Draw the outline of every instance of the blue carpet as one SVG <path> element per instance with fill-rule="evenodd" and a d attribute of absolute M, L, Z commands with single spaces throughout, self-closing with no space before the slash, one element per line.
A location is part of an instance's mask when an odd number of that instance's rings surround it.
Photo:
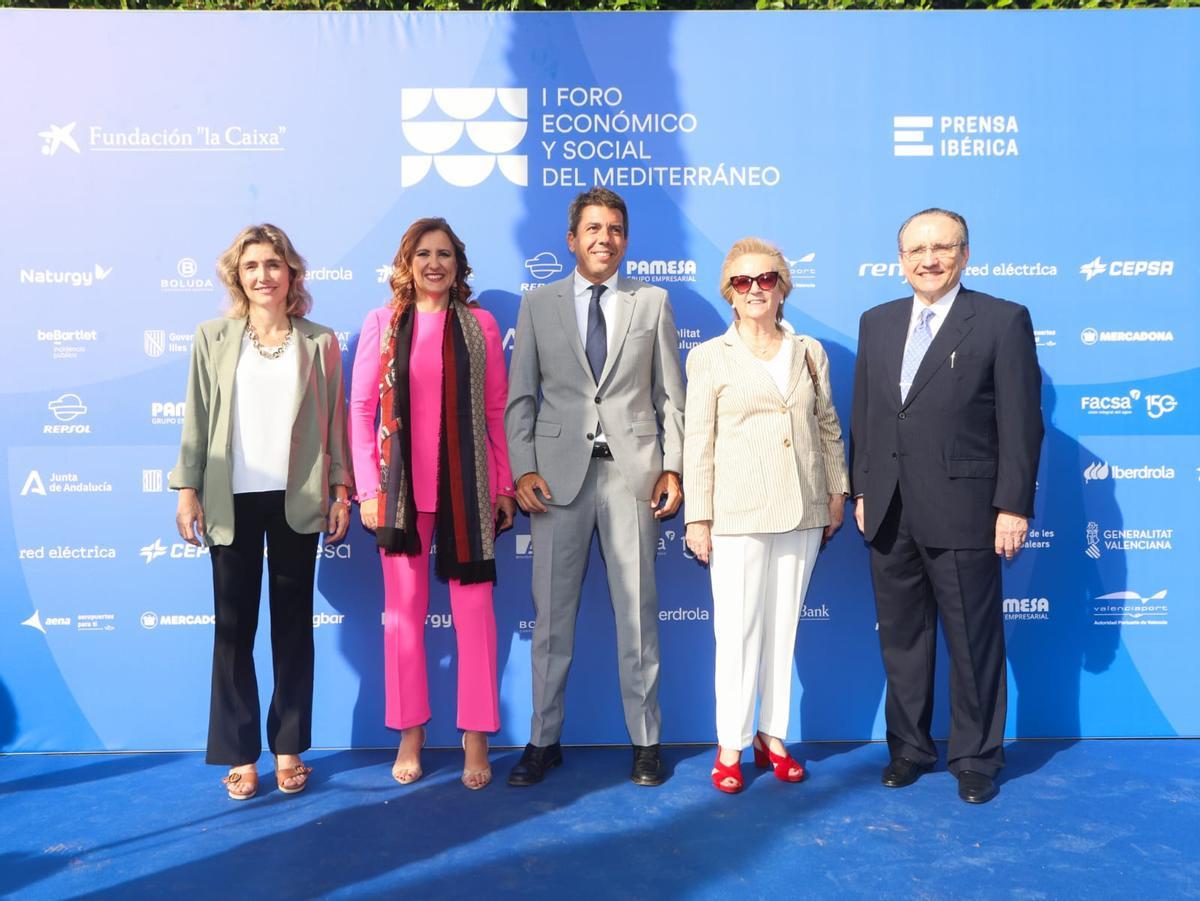
<path fill-rule="evenodd" d="M 22 898 L 270 897 L 277 898 L 405 896 L 411 898 L 789 898 L 793 897 L 1002 898 L 1200 898 L 1200 740 L 1023 742 L 1010 745 L 999 798 L 981 807 L 959 802 L 953 778 L 941 768 L 907 789 L 890 790 L 878 783 L 887 752 L 881 744 L 811 744 L 792 748 L 811 766 L 807 782 L 788 786 L 745 766 L 751 781 L 742 796 L 720 796 L 708 783 L 713 749 L 677 746 L 664 751 L 672 776 L 663 788 L 640 788 L 627 782 L 627 749 L 566 749 L 566 763 L 537 788 L 514 789 L 502 784 L 517 752 L 493 753 L 497 783 L 477 793 L 460 785 L 461 752 L 426 751 L 426 778 L 406 788 L 390 781 L 388 751 L 330 751 L 305 755 L 316 770 L 308 792 L 292 797 L 277 792 L 264 758 L 260 796 L 246 803 L 228 801 L 218 783 L 222 770 L 205 767 L 199 753 L 0 757 L 0 894 Z"/>

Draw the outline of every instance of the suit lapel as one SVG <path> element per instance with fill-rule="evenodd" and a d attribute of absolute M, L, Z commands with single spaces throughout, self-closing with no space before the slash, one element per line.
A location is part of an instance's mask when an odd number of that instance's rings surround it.
<path fill-rule="evenodd" d="M 738 373 L 754 384 L 754 395 L 766 390 L 774 396 L 783 398 L 775 381 L 767 370 L 746 346 L 740 337 L 735 320 L 729 327 L 723 338 L 728 350 L 738 362 Z M 793 351 L 792 371 L 789 377 L 789 397 L 796 384 L 795 361 L 795 347 Z"/>
<path fill-rule="evenodd" d="M 910 300 L 896 302 L 894 309 L 885 318 L 882 339 L 883 352 L 882 357 L 889 394 L 898 409 L 901 404 L 899 385 L 904 353 L 908 335 L 912 308 Z"/>
<path fill-rule="evenodd" d="M 588 376 L 592 376 L 591 370 L 579 332 L 575 309 L 574 280 L 574 273 L 565 279 L 560 280 L 557 286 L 559 294 L 555 304 L 559 314 L 560 322 L 568 345 L 572 350 L 578 362 Z"/>
<path fill-rule="evenodd" d="M 905 406 L 910 405 L 916 396 L 929 382 L 934 374 L 946 364 L 951 353 L 973 329 L 972 320 L 975 314 L 972 293 L 963 288 L 956 297 L 945 320 L 929 347 L 919 366 L 906 400 Z"/>
<path fill-rule="evenodd" d="M 295 341 L 298 358 L 297 389 L 291 417 L 293 424 L 299 413 L 300 407 L 307 393 L 306 389 L 317 354 L 316 335 L 309 322 L 304 319 L 298 317 L 293 320 L 296 337 Z"/>
<path fill-rule="evenodd" d="M 217 346 L 214 356 L 214 361 L 217 378 L 217 396 L 226 398 L 231 404 L 233 397 L 233 390 L 241 347 L 241 339 L 245 331 L 246 319 L 228 319 L 217 337 Z"/>
<path fill-rule="evenodd" d="M 792 351 L 787 388 L 783 395 L 784 402 L 790 401 L 797 390 L 802 378 L 807 372 L 806 354 L 807 356 L 806 341 L 798 336 L 785 336 L 784 340 L 791 341 Z"/>
<path fill-rule="evenodd" d="M 609 376 L 622 348 L 630 326 L 636 301 L 636 287 L 629 291 L 622 287 L 619 280 L 616 301 L 612 308 L 612 320 L 606 323 L 609 348 L 604 366 L 598 384 L 602 385 Z"/>

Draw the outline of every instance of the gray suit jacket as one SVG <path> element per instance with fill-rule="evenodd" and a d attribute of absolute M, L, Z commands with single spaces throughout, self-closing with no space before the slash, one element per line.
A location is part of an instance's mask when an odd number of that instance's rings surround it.
<path fill-rule="evenodd" d="M 299 365 L 284 513 L 290 527 L 298 533 L 315 533 L 325 529 L 331 486 L 345 485 L 353 489 L 346 434 L 346 409 L 339 341 L 330 329 L 300 317 L 293 317 Z M 168 480 L 172 489 L 196 488 L 205 514 L 207 544 L 230 545 L 234 536 L 232 480 L 232 404 L 236 373 L 246 319 L 221 318 L 202 323 L 197 330 L 192 351 L 179 459 Z"/>
<path fill-rule="evenodd" d="M 566 506 L 576 497 L 588 470 L 596 423 L 600 422 L 615 461 L 635 497 L 648 500 L 656 480 L 663 471 L 682 472 L 682 449 L 684 392 L 673 313 L 665 290 L 633 280 L 618 278 L 616 310 L 609 323 L 611 349 L 598 384 L 591 373 L 575 319 L 574 274 L 528 293 L 522 298 L 510 370 L 505 425 L 514 479 L 536 470 L 548 483 L 552 496 L 549 503 Z"/>

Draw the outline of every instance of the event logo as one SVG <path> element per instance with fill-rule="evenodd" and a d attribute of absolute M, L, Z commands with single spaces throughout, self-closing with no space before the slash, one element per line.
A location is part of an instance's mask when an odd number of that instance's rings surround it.
<path fill-rule="evenodd" d="M 1150 419 L 1158 420 L 1178 408 L 1178 402 L 1174 396 L 1169 394 L 1150 394 L 1143 396 L 1141 390 L 1135 388 L 1129 390 L 1126 394 L 1108 395 L 1083 395 L 1080 399 L 1080 410 L 1087 415 L 1131 415 L 1137 406 L 1143 406 L 1137 403 L 1144 400 L 1143 410 Z"/>
<path fill-rule="evenodd" d="M 98 614 L 78 614 L 76 618 L 77 632 L 110 632 L 115 631 L 115 614 L 109 613 L 100 613 Z"/>
<path fill-rule="evenodd" d="M 1126 590 L 1105 594 L 1094 598 L 1092 606 L 1093 625 L 1168 625 L 1168 606 L 1165 602 L 1168 592 L 1164 589 L 1149 596 L 1142 596 L 1136 592 Z"/>
<path fill-rule="evenodd" d="M 211 292 L 214 288 L 213 279 L 206 277 L 197 278 L 198 267 L 194 258 L 184 257 L 177 261 L 175 277 L 160 278 L 160 290 L 167 292 L 182 293 Z"/>
<path fill-rule="evenodd" d="M 39 473 L 36 469 L 30 471 L 20 491 L 20 496 L 26 496 L 32 493 L 37 495 L 46 496 L 47 493 Z"/>
<path fill-rule="evenodd" d="M 1050 619 L 1050 602 L 1048 598 L 1042 597 L 1033 597 L 1031 598 L 1004 598 L 1003 603 L 1004 620 L 1009 621 L 1018 620 L 1027 621 L 1032 620 L 1045 621 Z"/>
<path fill-rule="evenodd" d="M 57 154 L 60 148 L 64 147 L 79 155 L 80 149 L 72 133 L 78 122 L 70 122 L 69 124 L 61 126 L 51 124 L 46 131 L 38 132 L 37 136 L 43 139 L 41 154 L 52 157 Z"/>
<path fill-rule="evenodd" d="M 1129 343 L 1164 342 L 1174 342 L 1173 332 L 1169 330 L 1146 330 L 1134 331 L 1112 330 L 1099 330 L 1089 327 L 1081 331 L 1080 339 L 1085 346 L 1093 346 L 1099 343 L 1110 343 L 1114 342 Z"/>
<path fill-rule="evenodd" d="M 529 534 L 516 533 L 515 538 L 515 553 L 518 558 L 527 558 L 531 559 L 533 555 L 532 536 Z"/>
<path fill-rule="evenodd" d="M 808 621 L 830 621 L 832 618 L 827 604 L 813 605 L 806 601 L 801 604 L 799 614 L 801 622 Z"/>
<path fill-rule="evenodd" d="M 115 548 L 96 545 L 88 546 L 70 546 L 66 545 L 48 546 L 43 545 L 18 549 L 18 560 L 49 560 L 53 561 L 115 559 L 117 555 Z"/>
<path fill-rule="evenodd" d="M 382 284 L 387 283 L 392 277 L 395 271 L 393 266 L 389 265 L 382 266 L 375 268 L 376 278 L 376 284 Z"/>
<path fill-rule="evenodd" d="M 171 559 L 198 559 L 209 555 L 209 548 L 203 545 L 197 546 L 184 542 L 175 542 L 169 546 L 165 545 L 160 538 L 156 538 L 152 544 L 142 547 L 139 552 L 148 565 L 162 557 L 167 556 Z"/>
<path fill-rule="evenodd" d="M 164 489 L 164 474 L 162 469 L 142 469 L 142 493 L 161 493 Z"/>
<path fill-rule="evenodd" d="M 626 259 L 625 264 L 626 276 L 643 280 L 652 283 L 696 282 L 697 266 L 696 261 L 687 259 L 667 260 L 632 260 Z"/>
<path fill-rule="evenodd" d="M 1115 465 L 1111 465 L 1106 461 L 1095 461 L 1083 469 L 1084 484 L 1094 481 L 1113 480 L 1151 480 L 1158 481 L 1175 479 L 1176 473 L 1175 469 L 1169 466 L 1157 466 L 1123 467 Z"/>
<path fill-rule="evenodd" d="M 533 278 L 542 282 L 562 272 L 563 268 L 554 253 L 547 251 L 543 251 L 528 259 L 523 264 Z"/>
<path fill-rule="evenodd" d="M 1034 329 L 1035 345 L 1040 348 L 1056 347 L 1056 330 L 1052 329 Z"/>
<path fill-rule="evenodd" d="M 679 607 L 674 609 L 659 610 L 658 617 L 661 622 L 707 622 L 711 620 L 711 614 L 709 610 L 702 607 Z"/>
<path fill-rule="evenodd" d="M 1055 530 L 1046 528 L 1029 528 L 1024 546 L 1026 550 L 1046 549 L 1052 546 L 1052 543 L 1056 536 Z"/>
<path fill-rule="evenodd" d="M 139 621 L 143 628 L 151 631 L 159 626 L 212 626 L 215 622 L 215 614 L 158 614 L 153 611 L 146 611 L 140 616 Z"/>
<path fill-rule="evenodd" d="M 69 616 L 48 616 L 43 620 L 40 616 L 40 609 L 35 609 L 34 613 L 19 624 L 40 631 L 43 635 L 47 634 L 47 627 L 51 628 L 64 626 L 68 627 L 72 624 Z"/>
<path fill-rule="evenodd" d="M 162 329 L 146 329 L 143 333 L 143 351 L 148 357 L 157 358 L 162 356 L 166 353 L 183 354 L 189 353 L 195 336 L 189 333 L 169 332 Z"/>
<path fill-rule="evenodd" d="M 72 393 L 65 393 L 48 403 L 47 407 L 60 424 L 44 424 L 43 429 L 43 434 L 91 434 L 90 425 L 73 422 L 78 418 L 86 414 L 88 409 L 81 399 L 79 395 Z"/>
<path fill-rule="evenodd" d="M 1002 262 L 995 263 L 977 262 L 965 266 L 962 271 L 962 275 L 969 278 L 980 277 L 1006 278 L 1053 277 L 1058 274 L 1057 266 L 1040 262 L 1026 263 Z M 897 261 L 889 262 L 868 262 L 860 263 L 857 270 L 858 277 L 885 278 L 905 280 L 902 265 Z"/>
<path fill-rule="evenodd" d="M 341 625 L 345 619 L 345 614 L 332 614 L 321 612 L 313 614 L 312 621 L 312 628 L 316 629 L 322 626 L 329 625 Z"/>
<path fill-rule="evenodd" d="M 150 422 L 154 425 L 181 425 L 184 419 L 186 406 L 186 401 L 170 402 L 155 401 L 151 403 Z"/>
<path fill-rule="evenodd" d="M 37 329 L 36 336 L 39 343 L 52 343 L 52 358 L 56 360 L 63 359 L 75 359 L 84 353 L 86 349 L 86 344 L 98 341 L 98 331 L 93 329 Z"/>
<path fill-rule="evenodd" d="M 410 187 L 418 183 L 434 168 L 443 180 L 457 188 L 479 185 L 497 169 L 513 184 L 524 187 L 528 182 L 528 156 L 511 154 L 525 136 L 528 127 L 527 90 L 522 88 L 403 88 L 401 92 L 401 129 L 406 140 L 418 153 L 401 156 L 401 187 Z M 459 143 L 465 132 L 477 152 L 452 154 L 446 153 Z M 430 107 L 431 99 L 447 118 L 420 118 Z M 496 103 L 510 118 L 483 118 Z"/>
<path fill-rule="evenodd" d="M 1173 275 L 1174 261 L 1168 260 L 1116 260 L 1105 264 L 1098 255 L 1092 261 L 1082 264 L 1079 269 L 1080 274 L 1085 275 L 1085 281 L 1089 282 L 1099 275 L 1106 274 L 1112 277 L 1168 277 Z"/>
<path fill-rule="evenodd" d="M 346 267 L 328 267 L 320 266 L 307 269 L 305 276 L 306 282 L 320 282 L 353 281 L 353 271 Z"/>
<path fill-rule="evenodd" d="M 893 156 L 898 157 L 999 157 L 1020 155 L 1017 135 L 1020 131 L 1017 116 L 999 114 L 995 115 L 907 115 L 893 116 Z"/>
<path fill-rule="evenodd" d="M 51 472 L 47 483 L 43 482 L 39 470 L 31 470 L 20 492 L 22 497 L 30 494 L 45 495 L 112 493 L 113 485 L 107 481 L 94 482 L 82 480 L 76 472 Z"/>
<path fill-rule="evenodd" d="M 62 285 L 79 288 L 85 288 L 90 287 L 96 282 L 105 280 L 112 271 L 114 267 L 105 267 L 96 262 L 90 270 L 79 271 L 23 268 L 19 271 L 19 283 L 23 285 Z"/>
<path fill-rule="evenodd" d="M 1173 551 L 1173 529 L 1103 529 L 1096 521 L 1088 521 L 1085 533 L 1086 546 L 1084 553 L 1093 559 L 1099 560 L 1103 551 L 1130 552 L 1153 551 Z"/>
<path fill-rule="evenodd" d="M 793 288 L 815 288 L 816 271 L 815 264 L 815 252 L 811 252 L 796 259 L 784 257 L 789 269 L 789 273 L 791 277 Z"/>

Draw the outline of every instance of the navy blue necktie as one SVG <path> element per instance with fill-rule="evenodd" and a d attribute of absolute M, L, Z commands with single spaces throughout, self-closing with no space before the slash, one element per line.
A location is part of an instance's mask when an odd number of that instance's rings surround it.
<path fill-rule="evenodd" d="M 585 346 L 586 355 L 595 380 L 598 385 L 605 364 L 607 352 L 607 338 L 605 318 L 600 305 L 600 297 L 607 288 L 604 284 L 590 286 L 592 297 L 589 305 Z"/>

